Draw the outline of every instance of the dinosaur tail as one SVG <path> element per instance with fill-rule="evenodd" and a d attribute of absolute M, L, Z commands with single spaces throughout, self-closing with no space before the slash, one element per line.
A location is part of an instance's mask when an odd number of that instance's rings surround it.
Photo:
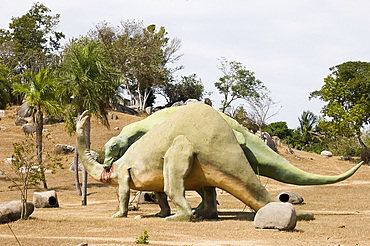
<path fill-rule="evenodd" d="M 331 176 L 314 174 L 306 172 L 294 166 L 288 161 L 269 148 L 259 137 L 247 131 L 235 121 L 226 115 L 222 115 L 233 129 L 243 134 L 245 141 L 246 142 L 241 145 L 246 156 L 255 173 L 267 177 L 271 178 L 284 183 L 299 185 L 317 185 L 330 184 L 342 181 L 350 177 L 359 169 L 362 164 L 362 162 L 358 164 L 346 172 L 336 176 Z"/>

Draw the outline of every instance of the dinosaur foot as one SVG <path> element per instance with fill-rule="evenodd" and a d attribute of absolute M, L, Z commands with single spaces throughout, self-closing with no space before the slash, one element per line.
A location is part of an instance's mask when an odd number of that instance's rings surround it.
<path fill-rule="evenodd" d="M 170 215 L 169 211 L 168 213 L 165 213 L 161 211 L 162 212 L 160 212 L 156 214 L 155 213 L 155 217 L 165 218 L 166 217 L 170 216 Z"/>
<path fill-rule="evenodd" d="M 176 215 L 169 216 L 165 218 L 165 221 L 167 221 L 186 222 L 192 221 L 192 217 L 194 217 L 190 214 L 174 214 Z"/>
<path fill-rule="evenodd" d="M 116 218 L 127 217 L 127 212 L 126 214 L 122 213 L 119 211 L 113 215 L 112 218 Z"/>

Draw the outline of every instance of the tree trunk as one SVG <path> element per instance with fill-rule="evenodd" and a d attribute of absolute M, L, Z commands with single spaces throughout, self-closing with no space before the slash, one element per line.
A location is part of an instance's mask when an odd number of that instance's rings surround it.
<path fill-rule="evenodd" d="M 82 206 L 87 205 L 87 172 L 84 166 L 83 165 L 82 172 Z M 85 135 L 86 139 L 87 147 L 90 148 L 90 131 L 91 125 L 90 116 L 86 123 L 84 131 L 85 131 Z"/>
<path fill-rule="evenodd" d="M 79 157 L 77 149 L 77 138 L 76 140 L 74 156 L 74 160 L 75 176 L 75 180 L 76 192 L 78 196 L 81 196 L 82 194 L 81 188 L 79 180 L 79 174 L 78 165 Z"/>
<path fill-rule="evenodd" d="M 370 153 L 369 149 L 366 144 L 362 141 L 361 137 L 357 137 L 359 142 L 362 147 L 363 145 L 364 150 L 361 156 L 362 161 L 367 164 L 370 163 Z"/>
<path fill-rule="evenodd" d="M 42 163 L 42 140 L 43 122 L 43 114 L 41 110 L 37 110 L 35 114 L 35 119 L 36 135 L 37 153 L 37 155 L 39 166 L 41 170 L 42 174 L 42 179 L 44 188 L 47 189 L 47 185 L 44 171 Z"/>

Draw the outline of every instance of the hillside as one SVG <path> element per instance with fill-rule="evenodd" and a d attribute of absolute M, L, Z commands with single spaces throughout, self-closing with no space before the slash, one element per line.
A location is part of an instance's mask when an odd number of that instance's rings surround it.
<path fill-rule="evenodd" d="M 294 232 L 282 232 L 270 230 L 254 230 L 251 214 L 245 205 L 227 193 L 217 190 L 220 215 L 219 221 L 204 221 L 189 223 L 169 223 L 153 216 L 159 210 L 157 205 L 143 203 L 138 211 L 130 211 L 127 219 L 111 219 L 118 207 L 116 187 L 110 186 L 96 182 L 89 178 L 88 193 L 88 205 L 83 207 L 75 191 L 74 174 L 68 170 L 74 155 L 63 156 L 64 170 L 58 169 L 55 175 L 47 174 L 46 178 L 50 189 L 56 190 L 60 207 L 53 209 L 36 209 L 29 220 L 10 223 L 13 230 L 23 245 L 77 245 L 85 241 L 92 245 L 135 245 L 135 240 L 147 229 L 150 245 L 345 245 L 366 245 L 370 240 L 370 167 L 365 165 L 351 178 L 341 183 L 323 186 L 294 186 L 261 177 L 262 182 L 271 193 L 276 195 L 283 191 L 291 190 L 303 195 L 306 204 L 297 206 L 295 209 L 313 211 L 317 220 L 311 221 L 299 221 Z M 296 166 L 308 172 L 330 175 L 342 173 L 351 168 L 355 163 L 347 161 L 341 161 L 339 157 L 326 158 L 316 154 L 294 150 L 295 154 L 291 154 L 283 147 L 279 145 L 279 154 Z M 13 113 L 14 107 L 6 109 L 5 116 L 0 119 L 0 126 L 7 128 L 0 131 L 0 169 L 12 176 L 9 165 L 2 160 L 12 156 L 13 149 L 12 144 L 23 139 L 24 135 L 20 126 L 13 125 L 16 117 Z M 122 127 L 143 118 L 114 112 L 118 115 L 118 120 L 110 120 L 110 129 L 105 128 L 94 117 L 92 121 L 91 148 L 97 150 L 103 149 L 105 143 L 112 137 L 118 135 Z M 44 126 L 54 143 L 45 142 L 47 150 L 52 151 L 55 143 L 74 145 L 76 137 L 68 135 L 62 123 Z M 20 198 L 19 192 L 4 175 L 0 175 L 0 203 Z M 0 224 L 0 245 L 15 245 L 16 241 L 8 227 Z M 195 192 L 189 191 L 186 196 L 193 207 L 201 200 Z M 34 191 L 42 191 L 41 185 L 30 189 L 29 196 L 30 201 Z M 142 215 L 141 219 L 134 219 L 138 215 Z M 118 126 L 120 130 L 114 130 Z"/>

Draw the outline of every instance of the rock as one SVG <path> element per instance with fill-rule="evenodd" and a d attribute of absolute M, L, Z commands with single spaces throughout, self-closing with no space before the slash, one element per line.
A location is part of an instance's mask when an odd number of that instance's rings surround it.
<path fill-rule="evenodd" d="M 11 164 L 13 159 L 14 158 L 7 158 L 3 160 L 5 161 L 4 162 L 8 164 Z"/>
<path fill-rule="evenodd" d="M 177 102 L 173 103 L 171 107 L 183 106 L 184 104 L 184 102 L 182 101 Z"/>
<path fill-rule="evenodd" d="M 153 107 L 147 107 L 146 106 L 145 111 L 148 115 L 152 114 L 154 110 L 153 111 Z"/>
<path fill-rule="evenodd" d="M 24 102 L 26 103 L 23 103 L 18 111 L 18 116 L 24 118 L 30 117 L 31 116 L 31 112 L 28 107 L 28 102 Z"/>
<path fill-rule="evenodd" d="M 41 192 L 34 192 L 33 197 L 33 202 L 35 207 L 38 208 L 44 208 L 55 207 L 59 207 L 57 196 L 55 190 L 49 190 L 51 191 Z"/>
<path fill-rule="evenodd" d="M 3 175 L 3 173 L 0 169 L 0 175 Z"/>
<path fill-rule="evenodd" d="M 271 229 L 288 230 L 292 230 L 295 228 L 297 219 L 295 210 L 292 204 L 288 203 L 272 202 L 263 207 L 257 212 L 254 220 L 254 224 L 255 228 L 260 229 Z"/>
<path fill-rule="evenodd" d="M 0 205 L 0 223 L 7 223 L 13 221 L 19 220 L 21 217 L 22 206 L 22 202 L 19 200 L 15 200 L 13 201 L 2 203 Z M 24 217 L 28 217 L 32 214 L 34 210 L 34 204 L 31 202 L 27 202 L 26 205 L 26 216 Z"/>
<path fill-rule="evenodd" d="M 300 204 L 304 201 L 303 197 L 299 194 L 291 191 L 287 191 L 280 193 L 277 197 L 280 201 L 285 203 L 286 202 L 294 204 Z"/>
<path fill-rule="evenodd" d="M 54 152 L 57 154 L 69 154 L 74 152 L 75 148 L 73 146 L 62 144 L 56 144 L 54 147 Z"/>
<path fill-rule="evenodd" d="M 0 130 L 5 130 L 6 128 L 7 127 L 0 126 Z"/>
<path fill-rule="evenodd" d="M 140 114 L 135 110 L 130 108 L 129 107 L 118 104 L 119 105 L 115 105 L 114 108 L 117 111 L 123 113 L 132 115 L 136 115 L 136 116 Z"/>
<path fill-rule="evenodd" d="M 28 123 L 29 122 L 25 119 L 20 117 L 16 119 L 14 123 L 16 126 L 22 126 Z"/>
<path fill-rule="evenodd" d="M 189 99 L 185 101 L 184 105 L 188 105 L 188 104 L 200 102 L 196 99 Z"/>
<path fill-rule="evenodd" d="M 281 145 L 281 141 L 279 137 L 275 136 L 272 136 L 272 140 L 274 141 L 275 145 L 276 146 L 280 146 Z"/>
<path fill-rule="evenodd" d="M 28 124 L 23 125 L 22 128 L 23 132 L 26 134 L 30 134 L 36 132 L 36 127 L 32 124 L 26 123 Z"/>
<path fill-rule="evenodd" d="M 276 152 L 277 151 L 275 143 L 270 135 L 266 132 L 262 132 L 262 138 L 261 138 L 261 134 L 258 130 L 256 133 L 257 136 L 259 136 L 272 150 Z"/>
<path fill-rule="evenodd" d="M 77 245 L 78 246 L 88 246 L 88 243 L 84 242 Z"/>
<path fill-rule="evenodd" d="M 109 117 L 113 120 L 117 120 L 118 118 L 118 116 L 117 115 L 113 113 L 109 113 Z"/>
<path fill-rule="evenodd" d="M 90 150 L 90 152 L 94 160 L 98 160 L 96 159 L 100 156 L 99 155 L 97 152 Z M 71 162 L 70 166 L 69 171 L 74 172 L 75 172 L 75 167 L 74 162 Z M 81 171 L 83 170 L 83 165 L 80 161 L 79 159 L 78 164 L 78 170 Z"/>
<path fill-rule="evenodd" d="M 133 218 L 136 220 L 140 220 L 144 217 L 142 215 L 138 215 Z"/>
<path fill-rule="evenodd" d="M 340 159 L 344 161 L 348 161 L 351 159 L 349 157 L 345 156 L 341 156 Z"/>
<path fill-rule="evenodd" d="M 0 117 L 4 117 L 5 115 L 5 110 L 0 110 Z"/>
<path fill-rule="evenodd" d="M 119 127 L 115 127 L 114 130 L 120 130 L 120 128 Z"/>
<path fill-rule="evenodd" d="M 327 157 L 332 157 L 333 156 L 332 152 L 328 151 L 322 151 L 321 154 L 322 156 Z"/>

